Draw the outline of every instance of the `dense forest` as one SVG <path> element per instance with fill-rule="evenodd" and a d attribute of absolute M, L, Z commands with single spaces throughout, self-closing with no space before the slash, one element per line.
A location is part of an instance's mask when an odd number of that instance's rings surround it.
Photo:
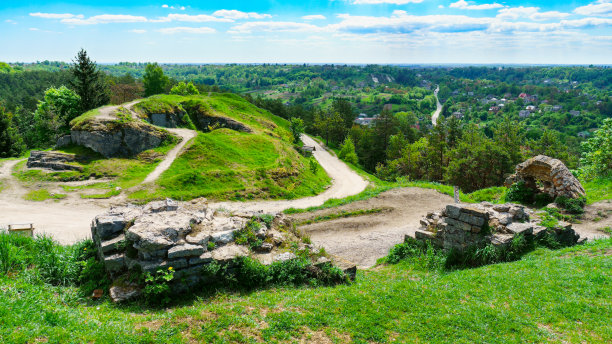
<path fill-rule="evenodd" d="M 107 103 L 118 104 L 153 94 L 179 92 L 232 92 L 240 94 L 252 103 L 293 122 L 296 134 L 303 130 L 322 139 L 345 160 L 388 180 L 403 178 L 451 183 L 469 191 L 500 184 L 517 163 L 536 154 L 544 154 L 561 159 L 573 169 L 581 169 L 580 157 L 585 158 L 587 142 L 595 139 L 605 120 L 612 117 L 612 67 L 441 67 L 358 65 L 280 65 L 270 64 L 188 65 L 133 63 L 126 62 L 112 65 L 96 65 L 80 52 L 73 63 L 51 62 L 0 64 L 0 157 L 19 155 L 29 149 L 52 147 L 56 138 L 68 131 L 67 122 L 82 112 Z M 432 124 L 431 115 L 437 107 L 433 90 L 438 86 L 443 109 L 436 126 Z M 79 84 L 79 73 L 88 73 L 94 81 L 92 86 Z"/>

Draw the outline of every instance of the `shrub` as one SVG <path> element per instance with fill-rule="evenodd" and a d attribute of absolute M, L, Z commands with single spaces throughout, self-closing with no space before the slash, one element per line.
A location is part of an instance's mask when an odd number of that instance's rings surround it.
<path fill-rule="evenodd" d="M 516 202 L 526 204 L 533 204 L 535 197 L 535 192 L 533 189 L 526 186 L 524 181 L 519 181 L 519 182 L 512 184 L 508 189 L 506 193 L 505 198 L 506 202 Z"/>
<path fill-rule="evenodd" d="M 310 170 L 313 174 L 317 174 L 319 168 L 319 164 L 318 163 L 314 157 L 311 157 L 309 160 L 309 166 Z"/>
<path fill-rule="evenodd" d="M 555 199 L 555 203 L 567 211 L 572 214 L 581 214 L 584 212 L 584 208 L 586 204 L 586 197 L 575 198 L 577 199 L 560 196 Z"/>
<path fill-rule="evenodd" d="M 355 165 L 358 163 L 358 158 L 355 151 L 355 147 L 352 139 L 349 135 L 341 146 L 341 148 L 338 156 L 340 159 L 352 164 Z"/>
<path fill-rule="evenodd" d="M 441 250 L 436 250 L 430 242 L 417 240 L 413 238 L 408 238 L 408 240 L 401 244 L 395 246 L 390 250 L 390 254 L 381 261 L 391 264 L 396 264 L 403 260 L 408 259 L 415 263 L 419 266 L 426 269 L 434 270 L 442 268 L 444 266 L 446 258 Z"/>

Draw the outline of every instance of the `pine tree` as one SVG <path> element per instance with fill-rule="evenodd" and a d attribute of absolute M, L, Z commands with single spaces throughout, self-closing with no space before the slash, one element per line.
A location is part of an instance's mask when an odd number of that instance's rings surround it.
<path fill-rule="evenodd" d="M 85 50 L 81 49 L 78 53 L 71 69 L 74 78 L 70 83 L 71 86 L 80 97 L 81 101 L 81 111 L 84 112 L 106 104 L 110 101 L 110 99 L 105 82 L 101 73 L 94 62 L 90 60 Z"/>

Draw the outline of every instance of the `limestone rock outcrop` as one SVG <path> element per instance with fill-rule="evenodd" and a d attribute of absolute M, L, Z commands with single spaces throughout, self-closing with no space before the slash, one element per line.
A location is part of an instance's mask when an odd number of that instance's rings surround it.
<path fill-rule="evenodd" d="M 564 196 L 570 198 L 577 198 L 585 196 L 585 191 L 583 187 L 576 177 L 574 177 L 570 170 L 559 160 L 542 155 L 538 155 L 525 161 L 517 166 L 514 174 L 507 178 L 505 185 L 508 186 L 520 181 L 524 181 L 527 186 L 537 190 L 539 181 L 543 188 L 539 191 L 550 194 L 554 198 L 560 196 Z"/>
<path fill-rule="evenodd" d="M 580 237 L 571 227 L 569 223 L 561 223 L 554 229 L 554 233 L 550 233 L 546 227 L 540 225 L 539 221 L 531 218 L 525 207 L 514 204 L 502 204 L 494 205 L 487 202 L 477 204 L 449 204 L 442 211 L 430 213 L 420 221 L 421 229 L 416 231 L 415 236 L 416 240 L 429 240 L 437 247 L 449 250 L 455 249 L 463 250 L 471 246 L 477 246 L 491 244 L 496 246 L 509 244 L 516 235 L 539 236 L 550 234 L 555 235 L 557 240 L 567 245 L 572 245 L 578 242 Z"/>
<path fill-rule="evenodd" d="M 50 169 L 56 171 L 81 171 L 84 169 L 80 166 L 69 164 L 72 163 L 77 162 L 77 158 L 74 154 L 70 154 L 47 151 L 31 151 L 30 156 L 27 162 L 27 168 L 41 168 Z"/>
<path fill-rule="evenodd" d="M 146 150 L 152 149 L 161 146 L 163 142 L 174 137 L 168 131 L 161 129 L 140 121 L 124 121 L 101 118 L 94 118 L 88 120 L 84 123 L 74 126 L 71 130 L 71 142 L 75 144 L 87 147 L 101 154 L 105 157 L 128 157 L 136 155 Z"/>

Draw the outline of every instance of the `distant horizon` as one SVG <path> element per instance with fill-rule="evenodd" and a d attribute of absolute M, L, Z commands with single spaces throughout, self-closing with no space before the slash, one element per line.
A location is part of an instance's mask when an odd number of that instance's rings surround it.
<path fill-rule="evenodd" d="M 26 3 L 5 1 L 0 4 L 0 44 L 5 48 L 0 53 L 0 61 L 70 60 L 81 47 L 86 49 L 94 60 L 102 62 L 150 60 L 162 63 L 196 63 L 203 64 L 252 63 L 329 64 L 333 63 L 350 64 L 437 65 L 456 64 L 489 65 L 612 65 L 612 0 L 576 0 L 569 2 L 554 2 L 538 0 L 314 0 L 307 2 L 291 0 L 280 2 L 273 0 L 252 1 L 227 0 L 222 3 L 184 1 L 179 3 L 165 1 L 133 0 L 128 2 L 119 0 L 91 1 L 85 5 L 75 0 L 31 0 Z"/>

